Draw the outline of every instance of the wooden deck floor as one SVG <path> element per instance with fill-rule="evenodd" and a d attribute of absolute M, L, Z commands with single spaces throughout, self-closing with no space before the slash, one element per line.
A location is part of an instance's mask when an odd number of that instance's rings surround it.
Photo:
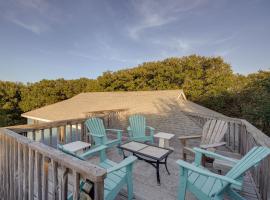
<path fill-rule="evenodd" d="M 175 150 L 168 158 L 168 167 L 171 174 L 172 175 L 168 175 L 164 166 L 161 165 L 160 171 L 161 179 L 161 185 L 157 185 L 155 169 L 147 163 L 143 161 L 138 161 L 135 163 L 133 177 L 135 199 L 140 200 L 175 200 L 177 196 L 178 179 L 179 169 L 175 161 L 178 159 L 181 159 L 181 149 L 177 139 L 175 137 L 171 144 Z M 244 182 L 243 191 L 240 192 L 242 196 L 249 200 L 261 199 L 257 196 L 256 189 L 250 176 L 248 172 L 245 177 Z M 115 149 L 111 149 L 108 153 L 110 159 L 116 162 L 121 162 L 122 158 Z M 122 200 L 127 199 L 126 189 L 124 188 L 117 197 L 117 200 Z M 187 193 L 187 198 L 185 199 L 191 200 L 196 199 L 191 193 Z M 97 157 L 88 161 L 95 163 L 97 162 Z M 49 191 L 51 192 L 51 188 L 52 183 L 49 181 Z M 69 190 L 72 191 L 72 185 L 69 185 Z M 199 143 L 196 140 L 192 145 Z M 51 176 L 49 171 L 49 180 L 52 180 L 50 176 Z M 191 161 L 190 157 L 187 158 Z"/>

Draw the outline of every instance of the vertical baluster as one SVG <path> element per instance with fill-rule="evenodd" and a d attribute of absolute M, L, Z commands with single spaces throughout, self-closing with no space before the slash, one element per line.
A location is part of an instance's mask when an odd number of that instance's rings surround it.
<path fill-rule="evenodd" d="M 14 170 L 13 155 L 14 155 L 13 152 L 14 149 L 12 145 L 13 145 L 13 140 L 15 139 L 11 138 L 9 140 L 9 184 L 10 182 L 9 188 L 10 186 L 9 192 L 10 194 L 9 195 L 11 199 L 14 199 L 14 192 L 13 194 L 14 186 L 13 188 L 14 182 L 13 184 L 14 177 L 13 179 L 14 174 Z"/>
<path fill-rule="evenodd" d="M 35 142 L 36 138 L 36 132 L 37 131 L 33 130 L 32 134 L 32 138 Z"/>
<path fill-rule="evenodd" d="M 7 140 L 7 136 L 4 136 L 4 149 L 5 153 L 4 151 L 5 160 L 4 167 L 5 165 L 4 172 L 5 179 L 4 182 L 4 188 L 5 198 L 8 199 L 8 158 L 7 154 L 8 152 L 7 147 L 8 149 Z"/>
<path fill-rule="evenodd" d="M 75 171 L 73 173 L 74 177 L 73 184 L 74 185 L 73 190 L 73 200 L 75 200 L 79 199 L 80 187 L 80 174 Z"/>
<path fill-rule="evenodd" d="M 3 184 L 4 186 L 3 181 L 3 166 L 4 160 L 3 161 L 4 157 L 4 156 L 3 152 L 4 154 L 3 146 L 4 146 L 3 142 L 3 138 L 1 132 L 0 135 L 0 152 L 2 152 L 0 155 L 0 195 L 3 196 L 3 188 L 4 190 Z"/>
<path fill-rule="evenodd" d="M 18 197 L 18 199 L 22 199 L 23 195 L 23 148 L 22 144 L 18 143 L 18 172 L 17 176 L 19 184 Z"/>
<path fill-rule="evenodd" d="M 45 156 L 46 155 L 43 155 L 42 160 L 43 171 L 42 182 L 42 200 L 47 200 L 48 198 L 48 161 Z"/>
<path fill-rule="evenodd" d="M 29 191 L 28 193 L 29 197 L 29 200 L 34 200 L 34 166 L 35 162 L 34 155 L 35 157 L 34 152 L 33 150 L 29 148 L 29 178 L 28 176 L 29 180 L 29 189 L 28 187 Z"/>
<path fill-rule="evenodd" d="M 72 142 L 72 124 L 70 124 L 69 136 L 70 138 L 69 142 Z"/>
<path fill-rule="evenodd" d="M 68 169 L 63 166 L 61 169 L 62 170 L 61 177 L 61 200 L 65 200 L 67 199 L 68 189 Z"/>
<path fill-rule="evenodd" d="M 61 132 L 61 140 L 62 144 L 66 144 L 66 126 L 65 125 L 60 128 Z"/>
<path fill-rule="evenodd" d="M 41 168 L 42 163 L 41 159 L 41 155 L 40 153 L 36 151 L 35 156 L 36 167 L 36 171 L 37 187 L 37 199 L 40 200 L 42 199 L 42 182 L 41 177 L 42 179 Z"/>
<path fill-rule="evenodd" d="M 78 123 L 76 123 L 76 133 L 75 131 L 76 137 L 76 141 L 80 140 L 79 139 L 78 127 Z"/>
<path fill-rule="evenodd" d="M 44 138 L 44 129 L 42 129 L 41 132 L 41 142 L 44 143 L 45 143 Z"/>
<path fill-rule="evenodd" d="M 18 175 L 19 171 L 18 170 L 18 144 L 16 140 L 14 140 L 14 150 L 13 148 L 14 152 L 14 158 L 13 156 L 14 164 L 14 176 L 13 174 L 14 182 L 14 186 L 13 184 L 14 190 L 14 199 L 18 199 L 18 182 L 19 184 Z"/>
<path fill-rule="evenodd" d="M 238 144 L 239 148 L 238 146 L 239 151 L 238 152 L 243 155 L 242 152 L 243 154 L 243 144 L 242 146 L 243 142 L 242 139 L 243 141 L 242 137 L 243 127 L 242 122 L 239 126 L 239 131 L 238 140 Z"/>
<path fill-rule="evenodd" d="M 8 136 L 6 136 L 6 156 L 7 154 L 6 159 L 7 157 L 6 164 L 7 168 L 6 169 L 6 181 L 7 187 L 6 185 L 7 191 L 7 196 L 9 200 L 10 198 L 10 181 L 9 177 L 10 171 L 10 164 L 9 159 L 10 161 L 9 156 L 10 146 L 9 142 L 10 140 Z"/>
<path fill-rule="evenodd" d="M 52 146 L 52 139 L 53 135 L 52 132 L 52 128 L 50 128 L 49 131 L 49 145 Z"/>
<path fill-rule="evenodd" d="M 52 199 L 54 200 L 58 200 L 59 198 L 59 194 L 58 179 L 58 163 L 56 161 L 52 160 L 52 172 L 53 184 Z"/>
<path fill-rule="evenodd" d="M 28 199 L 28 179 L 29 181 L 28 175 L 29 169 L 28 162 L 29 164 L 28 151 L 28 147 L 26 146 L 24 146 L 23 151 L 23 163 L 24 161 L 23 166 L 24 164 L 23 177 L 24 177 L 23 180 L 23 187 L 24 199 Z"/>
<path fill-rule="evenodd" d="M 81 135 L 80 133 L 81 137 L 81 141 L 85 141 L 85 130 L 84 123 L 81 123 Z"/>
<path fill-rule="evenodd" d="M 6 163 L 7 158 L 6 151 L 6 137 L 4 134 L 2 138 L 3 142 L 3 183 L 2 188 L 3 198 L 6 199 L 7 197 L 6 195 L 7 191 L 6 186 L 7 188 L 6 181 L 6 176 L 7 178 L 6 171 L 7 168 Z"/>

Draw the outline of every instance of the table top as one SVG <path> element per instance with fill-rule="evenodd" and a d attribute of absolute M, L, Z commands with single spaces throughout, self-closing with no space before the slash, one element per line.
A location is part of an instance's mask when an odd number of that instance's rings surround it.
<path fill-rule="evenodd" d="M 74 153 L 78 151 L 83 150 L 85 148 L 87 148 L 91 146 L 91 144 L 89 143 L 84 142 L 80 141 L 76 141 L 74 142 L 73 142 L 63 145 L 63 148 L 69 151 Z"/>
<path fill-rule="evenodd" d="M 137 154 L 157 160 L 163 160 L 166 156 L 172 152 L 172 151 L 173 150 L 160 147 L 150 144 L 143 143 L 139 142 L 131 141 L 132 142 L 128 142 L 118 147 L 120 148 Z"/>
<path fill-rule="evenodd" d="M 170 139 L 175 136 L 174 135 L 174 134 L 167 133 L 163 132 L 158 132 L 158 133 L 154 135 L 154 137 L 166 139 Z"/>

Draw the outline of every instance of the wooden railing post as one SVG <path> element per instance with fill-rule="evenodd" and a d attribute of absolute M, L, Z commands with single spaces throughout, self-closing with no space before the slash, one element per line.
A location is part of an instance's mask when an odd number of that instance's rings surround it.
<path fill-rule="evenodd" d="M 94 192 L 95 196 L 94 200 L 103 200 L 104 198 L 104 181 L 101 181 L 94 184 Z"/>

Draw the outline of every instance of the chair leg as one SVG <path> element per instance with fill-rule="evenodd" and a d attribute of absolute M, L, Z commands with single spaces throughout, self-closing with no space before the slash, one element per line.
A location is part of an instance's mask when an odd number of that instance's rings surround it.
<path fill-rule="evenodd" d="M 132 176 L 132 172 L 131 167 L 128 167 L 127 170 L 129 171 L 127 175 L 127 186 L 128 196 L 128 200 L 132 200 L 133 198 L 133 185 Z"/>
<path fill-rule="evenodd" d="M 182 168 L 182 169 L 179 170 L 183 172 L 180 172 L 180 174 L 183 174 L 181 175 L 180 176 L 180 177 L 178 189 L 178 200 L 185 200 L 187 183 L 187 170 L 186 170 Z"/>
<path fill-rule="evenodd" d="M 118 153 L 121 157 L 123 154 L 123 150 L 117 147 L 116 148 L 118 149 Z"/>
<path fill-rule="evenodd" d="M 227 193 L 229 197 L 233 199 L 234 200 L 245 200 L 245 198 L 244 198 L 231 188 L 229 188 Z"/>
<path fill-rule="evenodd" d="M 187 159 L 187 155 L 184 151 L 182 156 L 184 161 L 188 160 Z"/>

